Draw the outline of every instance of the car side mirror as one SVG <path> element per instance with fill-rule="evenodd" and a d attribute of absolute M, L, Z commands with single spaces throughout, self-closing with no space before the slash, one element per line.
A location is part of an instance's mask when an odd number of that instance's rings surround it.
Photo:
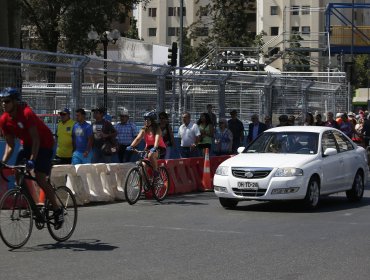
<path fill-rule="evenodd" d="M 332 148 L 327 148 L 324 152 L 324 156 L 330 156 L 334 155 L 338 153 L 337 150 L 338 149 Z"/>
<path fill-rule="evenodd" d="M 245 149 L 245 147 L 238 147 L 237 150 L 238 155 L 239 154 L 243 152 Z"/>

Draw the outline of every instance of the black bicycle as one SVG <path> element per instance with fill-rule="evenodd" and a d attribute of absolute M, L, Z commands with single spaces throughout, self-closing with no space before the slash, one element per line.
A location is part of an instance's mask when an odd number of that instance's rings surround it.
<path fill-rule="evenodd" d="M 147 157 L 148 151 L 143 151 L 135 150 L 133 151 L 139 154 L 139 159 L 136 163 L 136 166 L 129 170 L 126 179 L 124 191 L 127 202 L 131 205 L 135 204 L 139 200 L 140 196 L 143 192 L 152 192 L 154 198 L 159 202 L 164 200 L 168 192 L 170 185 L 169 174 L 167 170 L 164 166 L 159 166 L 158 169 L 159 175 L 159 179 L 155 180 L 153 177 L 154 170 L 152 165 Z"/>
<path fill-rule="evenodd" d="M 4 175 L 2 170 L 6 168 L 15 170 L 16 176 L 15 188 L 6 191 L 0 201 L 0 234 L 1 238 L 6 245 L 13 249 L 19 248 L 26 244 L 30 237 L 32 232 L 34 222 L 38 230 L 43 229 L 46 225 L 49 232 L 53 239 L 60 242 L 68 240 L 72 235 L 75 229 L 77 221 L 77 205 L 75 197 L 71 190 L 65 186 L 55 187 L 54 189 L 57 201 L 60 207 L 63 207 L 64 215 L 64 223 L 60 229 L 54 229 L 54 223 L 53 209 L 47 198 L 44 204 L 40 206 L 36 204 L 27 186 L 30 179 L 33 184 L 38 186 L 36 180 L 26 168 L 25 165 L 12 166 L 3 164 L 1 167 L 1 175 L 5 181 L 10 182 Z"/>

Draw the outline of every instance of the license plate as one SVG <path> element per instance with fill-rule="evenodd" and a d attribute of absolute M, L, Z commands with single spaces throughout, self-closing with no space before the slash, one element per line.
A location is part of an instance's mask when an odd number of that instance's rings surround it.
<path fill-rule="evenodd" d="M 254 182 L 238 182 L 238 187 L 239 189 L 250 190 L 258 190 L 258 183 Z"/>

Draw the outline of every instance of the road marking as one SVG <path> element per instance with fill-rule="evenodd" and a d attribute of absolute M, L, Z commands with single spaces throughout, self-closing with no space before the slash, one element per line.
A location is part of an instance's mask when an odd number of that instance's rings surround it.
<path fill-rule="evenodd" d="M 244 232 L 234 231 L 213 230 L 211 229 L 194 229 L 190 228 L 172 227 L 159 227 L 151 225 L 123 225 L 126 227 L 130 227 L 141 228 L 145 229 L 146 228 L 164 230 L 183 231 L 203 232 L 213 233 L 217 233 L 236 234 L 245 234 Z"/>

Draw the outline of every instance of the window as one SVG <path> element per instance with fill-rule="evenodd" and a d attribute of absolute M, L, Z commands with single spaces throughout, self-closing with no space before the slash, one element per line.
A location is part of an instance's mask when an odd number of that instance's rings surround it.
<path fill-rule="evenodd" d="M 270 14 L 273 15 L 278 15 L 278 8 L 280 7 L 276 6 L 271 6 L 270 9 Z"/>
<path fill-rule="evenodd" d="M 302 6 L 302 15 L 310 15 L 310 6 Z"/>
<path fill-rule="evenodd" d="M 200 17 L 204 16 L 208 16 L 208 8 L 207 7 L 203 7 L 201 6 L 199 10 L 199 16 L 202 16 Z"/>
<path fill-rule="evenodd" d="M 208 36 L 209 32 L 209 31 L 208 27 L 198 27 L 195 32 L 197 36 Z"/>
<path fill-rule="evenodd" d="M 270 34 L 271 36 L 275 36 L 279 35 L 279 27 L 270 27 Z"/>
<path fill-rule="evenodd" d="M 179 36 L 180 30 L 180 28 L 176 27 L 169 27 L 168 30 L 168 36 Z"/>
<path fill-rule="evenodd" d="M 292 6 L 292 9 L 291 14 L 294 15 L 299 15 L 299 11 L 300 7 L 298 6 Z"/>
<path fill-rule="evenodd" d="M 334 131 L 333 134 L 336 140 L 339 147 L 339 151 L 342 152 L 348 151 L 349 150 L 353 150 L 354 148 L 350 141 L 344 136 L 341 133 L 337 132 Z"/>
<path fill-rule="evenodd" d="M 270 47 L 269 46 L 268 51 L 269 56 L 272 56 L 279 53 L 280 49 L 279 47 Z"/>
<path fill-rule="evenodd" d="M 168 7 L 168 16 L 176 16 L 176 7 Z"/>
<path fill-rule="evenodd" d="M 186 16 L 186 7 L 183 7 L 183 17 Z M 178 8 L 177 6 L 177 15 L 180 16 L 180 11 L 181 11 L 179 6 Z"/>
<path fill-rule="evenodd" d="M 156 32 L 157 28 L 149 28 L 148 31 L 149 36 L 152 37 L 156 36 Z"/>
<path fill-rule="evenodd" d="M 148 11 L 149 17 L 156 17 L 156 14 L 157 8 L 149 8 Z"/>
<path fill-rule="evenodd" d="M 180 16 L 180 7 L 168 7 L 168 16 Z M 186 16 L 186 7 L 183 7 L 183 16 Z"/>
<path fill-rule="evenodd" d="M 291 28 L 291 32 L 294 33 L 299 33 L 300 30 L 298 29 L 300 29 L 299 26 L 292 26 Z"/>
<path fill-rule="evenodd" d="M 333 133 L 325 132 L 322 137 L 322 152 L 324 153 L 327 148 L 332 148 L 337 149 L 336 143 L 334 138 L 332 134 Z"/>
<path fill-rule="evenodd" d="M 310 34 L 310 26 L 302 26 L 302 34 Z"/>

